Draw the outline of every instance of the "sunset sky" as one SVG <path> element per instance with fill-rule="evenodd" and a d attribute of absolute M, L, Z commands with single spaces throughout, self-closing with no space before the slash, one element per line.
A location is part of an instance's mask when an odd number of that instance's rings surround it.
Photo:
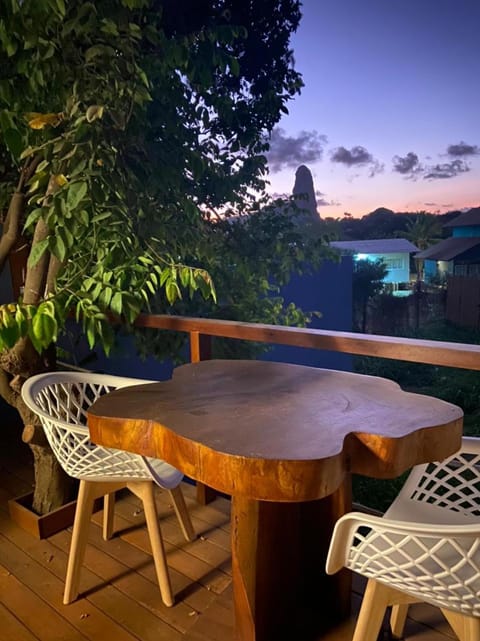
<path fill-rule="evenodd" d="M 302 73 L 305 85 L 300 96 L 289 104 L 289 115 L 284 117 L 273 132 L 269 157 L 271 193 L 291 193 L 296 167 L 305 163 L 312 171 L 321 217 L 342 216 L 346 211 L 358 217 L 382 206 L 398 211 L 419 211 L 441 212 L 480 205 L 480 0 L 304 0 L 302 22 L 292 41 L 297 70 Z"/>

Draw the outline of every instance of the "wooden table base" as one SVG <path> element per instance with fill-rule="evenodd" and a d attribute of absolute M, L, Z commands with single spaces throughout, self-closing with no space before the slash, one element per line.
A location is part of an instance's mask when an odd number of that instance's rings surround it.
<path fill-rule="evenodd" d="M 351 508 L 350 478 L 345 485 L 327 498 L 303 503 L 278 503 L 258 501 L 237 497 L 232 498 L 232 555 L 234 602 L 236 622 L 236 641 L 279 641 L 284 640 L 311 641 L 325 630 L 326 620 L 324 614 L 328 613 L 330 626 L 349 616 L 351 593 L 351 575 L 345 571 L 333 576 L 325 576 L 325 560 L 335 520 Z"/>

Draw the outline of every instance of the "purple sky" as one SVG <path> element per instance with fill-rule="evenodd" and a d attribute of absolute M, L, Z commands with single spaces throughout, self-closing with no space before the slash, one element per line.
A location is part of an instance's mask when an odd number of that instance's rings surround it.
<path fill-rule="evenodd" d="M 302 74 L 305 85 L 300 96 L 290 103 L 288 116 L 283 117 L 272 136 L 272 149 L 269 157 L 271 193 L 290 193 L 293 187 L 295 168 L 304 163 L 312 170 L 321 215 L 338 217 L 348 212 L 358 217 L 382 206 L 398 211 L 419 211 L 441 212 L 480 205 L 480 0 L 303 0 L 303 20 L 292 42 L 297 68 Z"/>

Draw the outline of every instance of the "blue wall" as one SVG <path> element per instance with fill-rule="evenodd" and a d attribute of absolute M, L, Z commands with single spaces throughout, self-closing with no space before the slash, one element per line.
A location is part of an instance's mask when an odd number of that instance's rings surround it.
<path fill-rule="evenodd" d="M 480 237 L 480 225 L 475 225 L 473 226 L 466 226 L 454 227 L 452 231 L 452 237 Z"/>
<path fill-rule="evenodd" d="M 316 273 L 309 275 L 296 275 L 281 293 L 286 303 L 293 302 L 305 311 L 321 311 L 322 318 L 314 318 L 309 328 L 343 331 L 352 331 L 352 256 L 343 256 L 340 263 L 325 261 Z M 262 356 L 262 360 L 300 364 L 311 366 L 351 371 L 352 367 L 352 355 L 334 352 L 280 345 L 276 345 L 270 352 Z"/>

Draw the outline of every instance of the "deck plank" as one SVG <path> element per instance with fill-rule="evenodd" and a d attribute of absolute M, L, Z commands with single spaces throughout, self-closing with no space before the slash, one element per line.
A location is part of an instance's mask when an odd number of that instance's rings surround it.
<path fill-rule="evenodd" d="M 18 558 L 12 550 L 13 546 L 7 546 L 4 538 L 0 536 L 0 548 L 3 552 L 0 562 L 0 592 L 3 605 L 16 615 L 19 621 L 40 641 L 63 641 L 67 639 L 71 641 L 86 641 L 86 637 L 62 616 L 58 614 L 53 606 L 37 595 L 22 582 L 21 577 L 17 577 L 14 572 L 18 570 L 17 562 Z M 9 567 L 4 566 L 5 556 L 7 552 L 10 560 Z M 9 555 L 13 553 L 13 558 Z"/>
<path fill-rule="evenodd" d="M 38 637 L 34 636 L 18 619 L 15 615 L 10 612 L 1 602 L 0 605 L 0 628 L 3 640 L 6 641 L 38 641 Z"/>
<path fill-rule="evenodd" d="M 230 567 L 230 502 L 221 496 L 207 506 L 198 505 L 195 498 L 195 487 L 188 483 L 181 485 L 199 539 L 191 543 L 184 540 L 167 493 L 158 491 L 156 497 L 173 586 L 178 602 L 173 608 L 166 608 L 161 601 L 142 510 L 139 500 L 129 493 L 122 493 L 117 501 L 116 526 L 119 531 L 111 541 L 103 541 L 100 528 L 102 513 L 95 514 L 92 519 L 85 563 L 81 576 L 82 595 L 75 603 L 63 607 L 62 598 L 71 528 L 40 542 L 18 527 L 9 518 L 7 500 L 31 490 L 33 477 L 30 451 L 20 441 L 18 432 L 0 433 L 0 638 L 4 641 L 114 641 L 233 641 L 233 616 Z M 425 603 L 410 607 L 404 641 L 451 641 L 456 637 L 439 611 Z M 350 620 L 323 637 L 321 641 L 350 641 L 365 584 L 363 578 L 355 577 L 352 597 L 354 614 Z"/>

